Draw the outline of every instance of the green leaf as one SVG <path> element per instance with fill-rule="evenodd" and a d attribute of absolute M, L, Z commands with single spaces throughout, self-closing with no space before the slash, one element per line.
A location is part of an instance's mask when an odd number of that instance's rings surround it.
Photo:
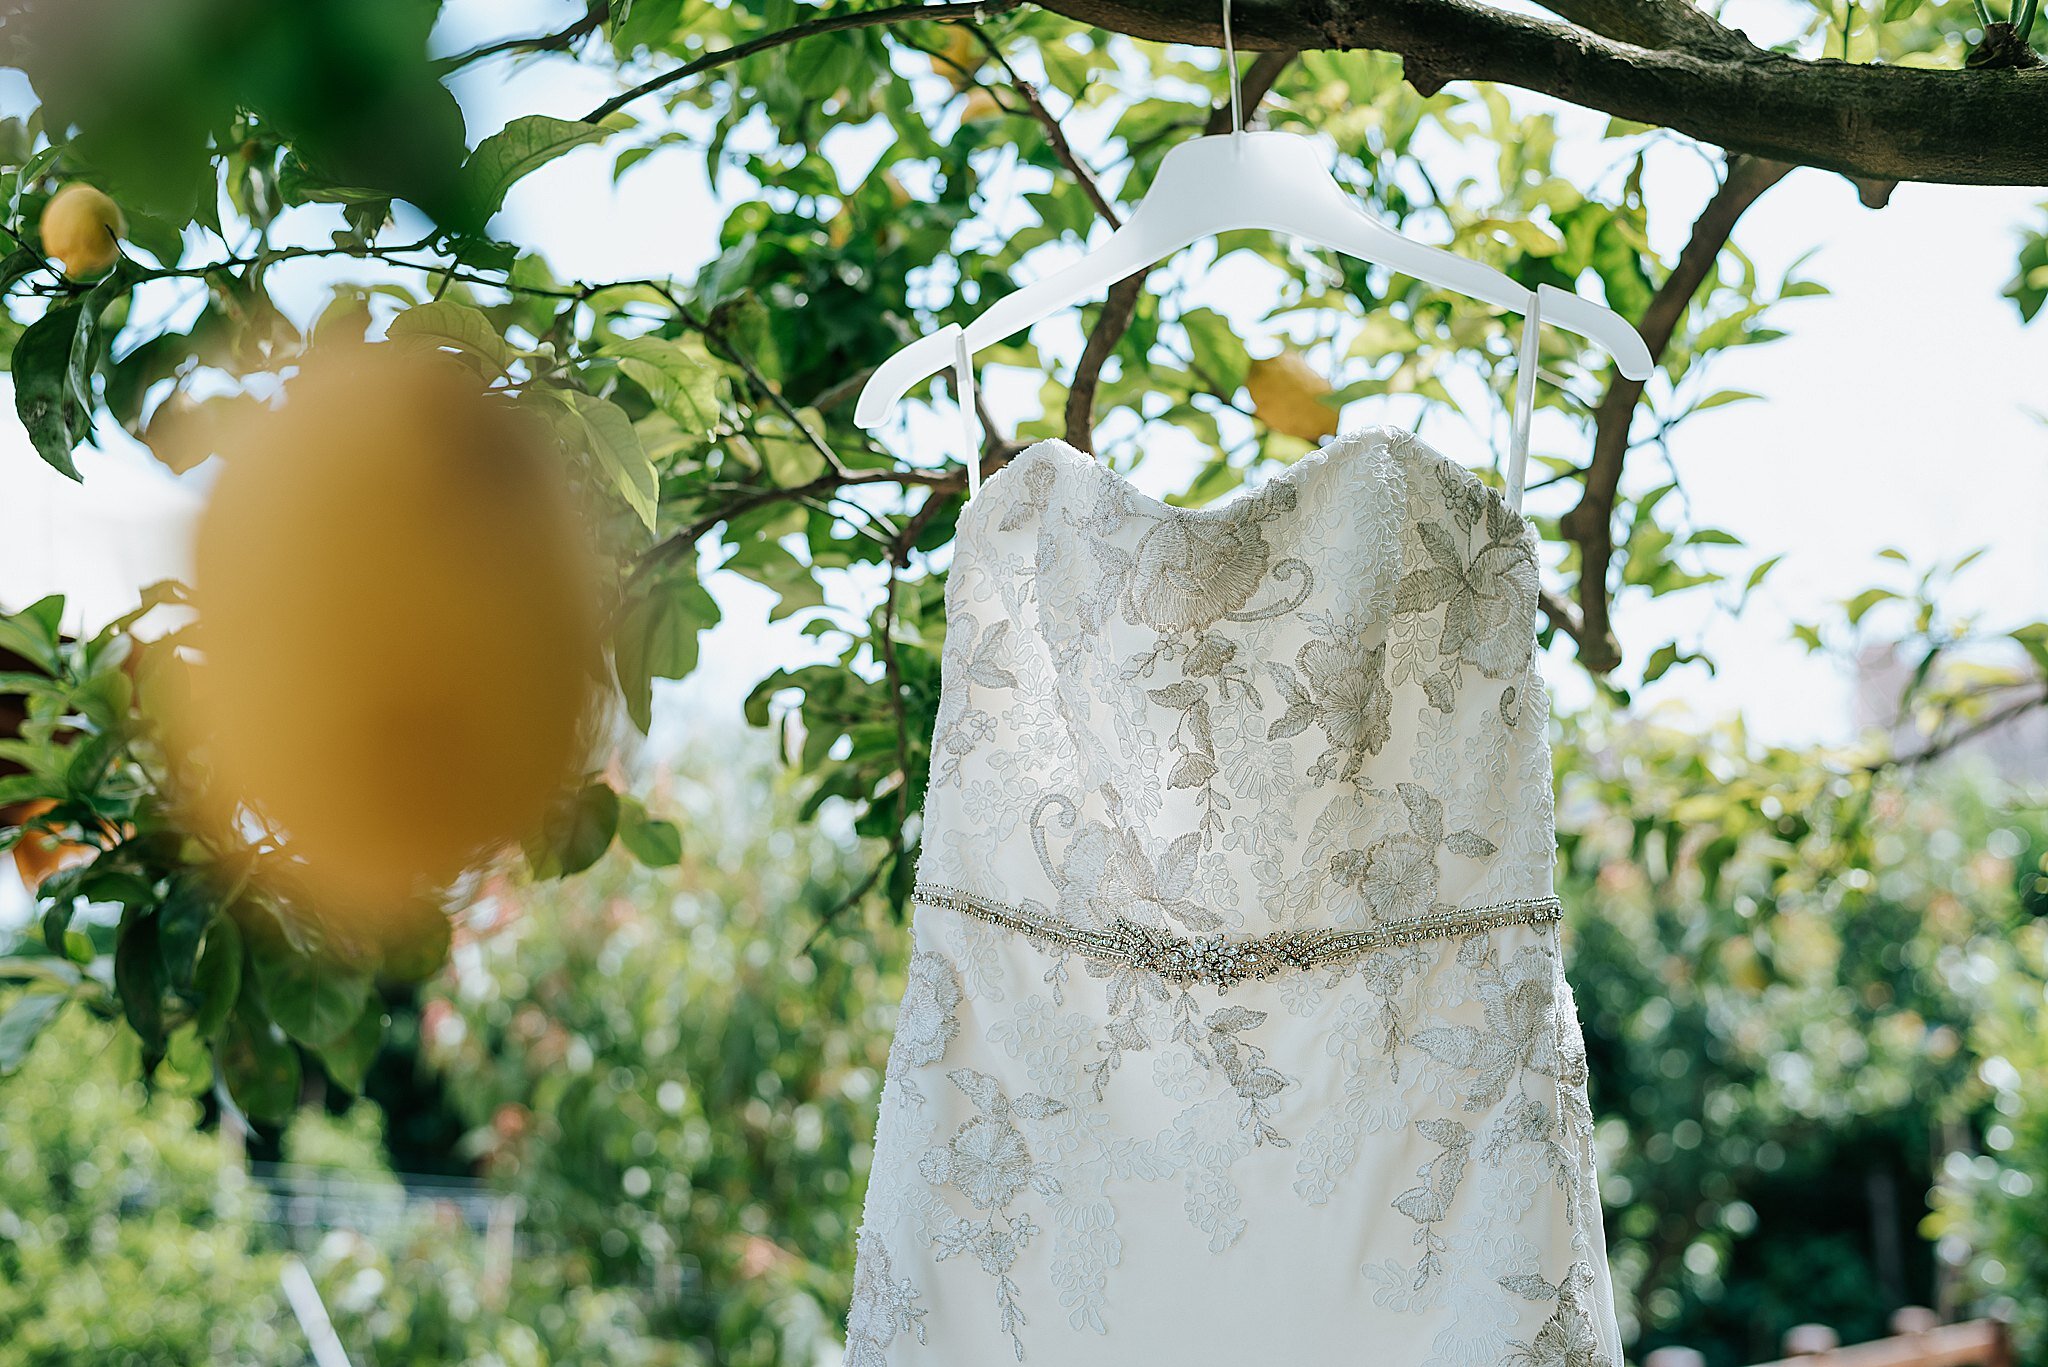
<path fill-rule="evenodd" d="M 18 1069 L 37 1039 L 70 999 L 68 995 L 44 992 L 28 992 L 17 998 L 0 1016 L 0 1076 L 6 1076 Z"/>
<path fill-rule="evenodd" d="M 1762 398 L 1760 394 L 1750 391 L 1734 389 L 1722 389 L 1711 394 L 1694 406 L 1694 412 L 1701 412 L 1735 403 Z"/>
<path fill-rule="evenodd" d="M 164 1055 L 151 1075 L 151 1083 L 170 1094 L 193 1098 L 204 1092 L 212 1083 L 215 1071 L 212 1053 L 205 1036 L 190 1023 L 173 1030 L 167 1041 Z"/>
<path fill-rule="evenodd" d="M 1874 587 L 1865 590 L 1846 601 L 1844 606 L 1850 624 L 1858 624 L 1869 611 L 1880 603 L 1897 599 L 1900 595 L 1890 590 Z"/>
<path fill-rule="evenodd" d="M 71 394 L 71 355 L 83 309 L 74 301 L 54 305 L 16 340 L 11 359 L 17 412 L 42 460 L 70 479 L 83 482 L 71 456 L 87 430 L 88 419 Z"/>
<path fill-rule="evenodd" d="M 62 652 L 61 625 L 65 604 L 63 595 L 49 595 L 14 614 L 0 614 L 0 648 L 21 656 L 54 678 L 62 673 Z"/>
<path fill-rule="evenodd" d="M 191 869 L 174 876 L 158 916 L 158 947 L 166 980 L 172 988 L 182 991 L 193 984 L 202 945 L 215 919 L 216 903 L 204 878 Z"/>
<path fill-rule="evenodd" d="M 626 412 L 610 401 L 573 390 L 554 390 L 563 407 L 556 428 L 567 445 L 590 456 L 609 477 L 613 485 L 650 531 L 656 526 L 657 472 Z"/>
<path fill-rule="evenodd" d="M 318 1049 L 350 1028 L 361 1014 L 371 985 L 368 975 L 342 964 L 328 954 L 300 952 L 282 943 L 260 948 L 254 957 L 255 985 L 269 1018 L 295 1040 Z"/>
<path fill-rule="evenodd" d="M 672 339 L 647 336 L 616 341 L 604 346 L 598 354 L 616 359 L 621 371 L 694 436 L 710 431 L 718 421 L 717 383 L 720 372 L 698 337 Z"/>
<path fill-rule="evenodd" d="M 2020 644 L 2044 675 L 2048 675 L 2048 622 L 2037 621 L 2012 630 L 2009 634 L 2012 639 Z"/>
<path fill-rule="evenodd" d="M 465 161 L 463 172 L 471 202 L 482 219 L 497 212 L 515 182 L 572 149 L 595 142 L 632 125 L 631 118 L 616 114 L 597 124 L 566 120 L 540 115 L 528 115 L 513 119 L 504 129 L 483 139 Z"/>
<path fill-rule="evenodd" d="M 537 878 L 568 877 L 586 870 L 606 852 L 619 828 L 621 806 L 618 794 L 605 783 L 591 783 L 555 805 L 537 842 L 528 846 L 529 861 Z"/>
<path fill-rule="evenodd" d="M 700 633 L 721 620 L 717 603 L 698 580 L 692 566 L 671 571 L 645 586 L 622 614 L 613 641 L 613 659 L 619 685 L 632 721 L 645 734 L 651 723 L 652 680 L 686 678 L 698 664 Z"/>
<path fill-rule="evenodd" d="M 319 1050 L 320 1061 L 331 1079 L 349 1092 L 360 1094 L 369 1068 L 374 1061 L 386 1037 L 388 1017 L 374 1002 L 344 1034 L 331 1041 Z"/>
<path fill-rule="evenodd" d="M 301 1068 L 297 1050 L 249 993 L 243 994 L 217 1059 L 231 1098 L 243 1111 L 254 1118 L 274 1121 L 286 1118 L 297 1105 L 301 1084 Z"/>
<path fill-rule="evenodd" d="M 206 936 L 193 976 L 192 989 L 200 1000 L 192 1023 L 202 1036 L 213 1038 L 228 1020 L 241 991 L 244 958 L 243 939 L 235 920 L 224 916 L 216 919 Z"/>
<path fill-rule="evenodd" d="M 153 1054 L 161 1049 L 165 1033 L 162 970 L 157 940 L 157 921 L 152 915 L 134 919 L 123 931 L 115 952 L 114 981 L 123 1014 L 144 1044 L 146 1051 Z"/>
<path fill-rule="evenodd" d="M 650 868 L 675 866 L 682 856 L 682 833 L 673 821 L 652 817 L 638 800 L 628 796 L 621 799 L 618 837 L 622 845 L 641 863 Z"/>
<path fill-rule="evenodd" d="M 386 334 L 393 341 L 430 346 L 439 349 L 457 351 L 481 363 L 488 379 L 507 371 L 518 354 L 480 310 L 458 302 L 443 300 L 418 305 L 394 316 Z"/>

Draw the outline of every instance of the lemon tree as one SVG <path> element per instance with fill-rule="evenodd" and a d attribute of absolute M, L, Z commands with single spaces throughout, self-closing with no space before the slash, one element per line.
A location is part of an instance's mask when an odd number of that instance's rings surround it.
<path fill-rule="evenodd" d="M 1743 212 L 1788 175 L 1843 175 L 1879 205 L 1897 181 L 2040 183 L 2035 5 L 1784 2 L 1800 37 L 1765 53 L 1692 4 L 1556 0 L 1550 19 L 1449 0 L 1238 7 L 1244 56 L 1236 71 L 1218 61 L 1216 7 L 1190 0 L 1054 0 L 815 7 L 790 0 L 597 0 L 552 28 L 456 51 L 435 42 L 433 0 L 362 0 L 344 6 L 73 0 L 0 9 L 0 57 L 25 73 L 36 103 L 0 126 L 5 349 L 19 418 L 42 458 L 75 477 L 85 442 L 131 436 L 173 470 L 219 459 L 230 494 L 238 432 L 300 433 L 323 357 L 350 348 L 458 369 L 521 456 L 464 475 L 465 438 L 426 423 L 428 461 L 385 464 L 401 446 L 368 408 L 331 422 L 350 496 L 383 481 L 389 541 L 222 539 L 218 585 L 373 562 L 385 604 L 328 636 L 330 712 L 296 706 L 328 627 L 227 590 L 211 612 L 225 658 L 250 670 L 206 701 L 219 719 L 254 718 L 243 752 L 182 749 L 168 724 L 186 680 L 177 637 L 143 644 L 122 621 L 84 641 L 60 632 L 61 604 L 29 604 L 1 620 L 0 845 L 22 851 L 38 885 L 38 933 L 3 965 L 0 1069 L 72 1001 L 116 1011 L 142 1043 L 141 1064 L 161 1085 L 218 1095 L 260 1117 L 288 1115 L 315 1077 L 358 1085 L 385 1029 L 377 985 L 430 975 L 471 869 L 454 870 L 534 814 L 532 793 L 571 772 L 520 844 L 533 872 L 573 875 L 616 847 L 670 865 L 689 836 L 573 751 L 567 729 L 489 791 L 489 737 L 566 710 L 515 691 L 480 692 L 459 661 L 539 668 L 521 630 L 565 644 L 542 674 L 523 681 L 558 699 L 575 690 L 553 666 L 581 657 L 629 723 L 646 728 L 656 681 L 691 676 L 718 610 L 700 569 L 747 578 L 831 650 L 824 663 L 762 673 L 751 721 L 786 732 L 805 818 L 830 803 L 868 844 L 854 894 L 901 906 L 909 893 L 943 648 L 944 564 L 967 484 L 958 460 L 907 464 L 851 420 L 866 369 L 906 339 L 963 320 L 1129 210 L 1169 147 L 1226 126 L 1230 86 L 1255 120 L 1328 136 L 1369 208 L 1534 285 L 1598 293 L 1638 322 L 1666 377 L 1647 391 L 1553 329 L 1537 401 L 1576 433 L 1538 477 L 1563 488 L 1567 511 L 1544 522 L 1546 630 L 1614 697 L 1702 656 L 1689 640 L 1624 663 L 1610 625 L 1616 601 L 1713 590 L 1738 599 L 1771 573 L 1644 470 L 1657 436 L 1690 414 L 1745 397 L 1712 379 L 1715 357 L 1781 336 L 1779 305 L 1821 290 L 1798 274 L 1762 279 L 1737 242 Z M 1320 338 L 1306 353 L 1249 344 L 1169 273 L 1126 284 L 1084 315 L 1085 346 L 1070 355 L 1034 333 L 1009 339 L 983 358 L 1047 374 L 1037 404 L 986 439 L 985 474 L 1033 439 L 1060 434 L 1131 467 L 1154 423 L 1191 432 L 1216 453 L 1178 500 L 1199 503 L 1299 456 L 1347 402 L 1395 393 L 1449 405 L 1448 375 L 1488 376 L 1498 410 L 1509 395 L 1514 330 L 1494 309 L 1286 243 L 1238 233 L 1218 244 L 1278 280 L 1274 326 Z M 568 152 L 724 167 L 774 192 L 736 198 L 692 278 L 563 278 L 499 213 L 512 186 Z M 1989 720 L 2041 705 L 2048 625 L 1922 623 L 1915 688 L 1933 750 Z M 571 489 L 590 538 L 592 605 L 546 600 L 569 551 L 522 564 L 474 534 L 522 460 Z M 614 92 L 577 117 L 530 110 L 468 137 L 448 81 L 528 60 L 576 63 Z M 332 849 L 392 851 L 405 886 L 354 887 L 385 908 L 391 935 L 327 916 L 279 870 L 347 867 Z M 1649 226 L 1675 211 L 1645 193 L 1655 143 L 1695 138 L 1720 169 L 1718 186 L 1667 259 Z M 223 764 L 291 820 L 208 819 L 203 795 Z M 313 315 L 288 313 L 279 272 L 318 259 L 341 281 Z M 989 178 L 1015 170 L 1029 183 L 1026 219 L 990 232 Z M 1613 116 L 1594 138 L 1513 96 L 1548 92 Z M 1464 148 L 1486 173 L 1440 185 L 1421 173 L 1418 148 Z M 2034 312 L 2048 288 L 2038 240 L 2023 244 L 2013 302 Z M 1971 640 L 2004 634 L 2021 664 L 1948 670 Z M 845 176 L 835 134 L 864 131 L 876 161 Z M 1569 137 L 1613 171 L 1588 182 L 1561 171 Z M 334 785 L 294 793 L 289 758 L 328 766 Z M 201 607 L 208 585 L 162 586 L 150 600 Z M 853 610 L 828 606 L 828 585 L 869 590 Z M 279 651 L 236 654 L 275 620 Z M 1850 618 L 1911 593 L 1873 587 Z M 1858 791 L 1898 755 L 1842 777 Z"/>

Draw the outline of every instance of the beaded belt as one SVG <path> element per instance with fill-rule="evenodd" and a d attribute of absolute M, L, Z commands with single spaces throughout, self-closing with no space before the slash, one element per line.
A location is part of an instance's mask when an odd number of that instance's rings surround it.
<path fill-rule="evenodd" d="M 1225 991 L 1239 982 L 1346 962 L 1378 949 L 1432 939 L 1482 932 L 1507 925 L 1555 922 L 1561 918 L 1561 905 L 1555 897 L 1523 899 L 1473 908 L 1444 907 L 1412 920 L 1357 930 L 1311 929 L 1235 938 L 1222 935 L 1186 936 L 1119 918 L 1103 929 L 1089 929 L 1054 919 L 1036 907 L 1004 903 L 946 885 L 919 882 L 913 890 L 913 900 L 924 905 L 956 911 L 1001 928 L 1018 932 L 1047 951 L 1077 951 L 1090 960 L 1126 964 L 1158 974 L 1178 986 L 1201 982 Z"/>

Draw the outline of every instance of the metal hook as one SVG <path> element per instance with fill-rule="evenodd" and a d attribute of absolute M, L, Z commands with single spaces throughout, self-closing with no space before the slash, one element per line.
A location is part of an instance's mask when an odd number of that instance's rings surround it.
<path fill-rule="evenodd" d="M 1233 134 L 1244 132 L 1241 105 L 1241 95 L 1237 75 L 1236 58 L 1232 25 L 1232 0 L 1222 0 L 1222 21 L 1226 78 L 1228 82 L 1232 127 Z"/>

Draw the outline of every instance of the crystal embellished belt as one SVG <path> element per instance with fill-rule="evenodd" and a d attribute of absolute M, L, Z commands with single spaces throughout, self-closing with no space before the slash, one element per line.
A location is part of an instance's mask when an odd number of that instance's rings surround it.
<path fill-rule="evenodd" d="M 1555 897 L 1524 899 L 1471 908 L 1444 908 L 1408 921 L 1358 930 L 1317 929 L 1275 932 L 1259 936 L 1185 935 L 1119 918 L 1102 929 L 1085 928 L 1051 918 L 1038 910 L 997 901 L 946 885 L 919 882 L 913 890 L 914 902 L 950 910 L 1017 932 L 1049 951 L 1076 951 L 1091 960 L 1126 964 L 1150 971 L 1180 986 L 1201 982 L 1225 991 L 1240 982 L 1350 961 L 1378 949 L 1431 939 L 1481 932 L 1508 925 L 1553 922 L 1561 918 L 1561 905 Z"/>

